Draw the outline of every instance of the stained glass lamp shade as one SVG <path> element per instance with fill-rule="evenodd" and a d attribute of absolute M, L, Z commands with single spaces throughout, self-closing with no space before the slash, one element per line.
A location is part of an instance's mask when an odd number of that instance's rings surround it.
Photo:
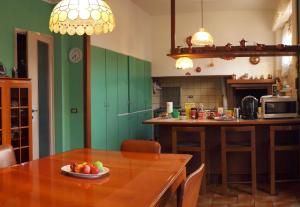
<path fill-rule="evenodd" d="M 56 33 L 74 35 L 82 35 L 86 34 L 89 35 L 106 33 L 114 31 L 115 25 L 115 18 L 113 13 L 109 5 L 103 0 L 61 0 L 54 8 L 51 14 L 49 23 L 49 27 L 50 31 Z"/>

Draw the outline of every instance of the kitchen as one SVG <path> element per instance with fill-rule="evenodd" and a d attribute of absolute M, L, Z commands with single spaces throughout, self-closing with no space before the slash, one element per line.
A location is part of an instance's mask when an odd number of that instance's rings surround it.
<path fill-rule="evenodd" d="M 163 43 L 154 45 L 155 52 L 153 59 L 153 89 L 152 104 L 155 118 L 143 122 L 147 125 L 153 125 L 155 139 L 161 143 L 163 152 L 184 153 L 191 153 L 195 155 L 189 170 L 192 171 L 203 162 L 207 165 L 206 177 L 207 189 L 203 188 L 202 192 L 218 192 L 224 195 L 235 194 L 246 190 L 250 194 L 255 195 L 261 191 L 276 195 L 282 190 L 281 186 L 283 181 L 293 182 L 299 179 L 299 138 L 298 99 L 297 95 L 298 83 L 298 60 L 296 56 L 258 55 L 253 55 L 245 56 L 236 52 L 237 47 L 254 46 L 254 50 L 259 51 L 267 45 L 277 45 L 278 49 L 281 44 L 296 45 L 298 37 L 296 1 L 278 1 L 274 4 L 263 5 L 261 0 L 260 8 L 250 5 L 246 8 L 238 8 L 241 4 L 231 1 L 217 2 L 204 1 L 204 26 L 213 38 L 213 47 L 224 46 L 222 53 L 208 53 L 209 49 L 198 52 L 190 46 L 192 41 L 188 37 L 195 32 L 196 24 L 201 24 L 194 19 L 201 19 L 201 13 L 191 12 L 191 8 L 183 8 L 183 4 L 179 1 L 176 6 L 176 23 L 171 23 L 171 32 L 175 27 L 176 37 L 168 36 L 170 30 L 162 29 L 162 25 L 166 23 L 166 15 L 157 15 L 154 27 L 161 32 L 155 37 Z M 188 60 L 182 65 L 187 67 L 174 69 L 175 64 L 172 58 L 162 55 L 170 46 L 169 39 L 171 39 L 171 57 L 191 57 L 192 61 Z M 203 203 L 214 202 L 214 198 L 207 198 Z M 172 39 L 176 39 L 176 47 L 172 48 Z M 250 184 L 247 188 L 235 183 Z M 231 204 L 225 201 L 224 205 Z M 185 6 L 191 6 L 188 2 Z M 207 58 L 200 58 L 206 55 Z"/>
<path fill-rule="evenodd" d="M 271 206 L 300 206 L 299 182 L 300 170 L 299 66 L 299 15 L 300 5 L 298 0 L 88 0 L 5 0 L 1 4 L 0 21 L 3 31 L 0 37 L 1 48 L 0 73 L 0 207 L 45 206 L 166 207 Z"/>

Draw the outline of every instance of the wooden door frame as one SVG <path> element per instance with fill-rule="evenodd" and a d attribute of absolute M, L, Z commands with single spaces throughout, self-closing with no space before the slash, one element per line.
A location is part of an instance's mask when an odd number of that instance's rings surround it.
<path fill-rule="evenodd" d="M 91 148 L 91 37 L 85 34 L 83 39 L 84 45 L 84 94 L 84 144 L 85 148 Z"/>
<path fill-rule="evenodd" d="M 35 36 L 38 41 L 44 42 L 48 44 L 49 48 L 49 52 L 48 56 L 49 62 L 49 73 L 48 71 L 49 79 L 48 89 L 49 95 L 49 138 L 50 154 L 54 154 L 55 152 L 55 122 L 54 115 L 55 111 L 54 94 L 54 43 L 53 36 L 27 30 L 18 28 L 15 28 L 14 35 L 14 62 L 16 66 L 17 64 L 17 34 L 20 33 L 27 34 L 27 39 L 28 37 L 29 32 L 30 33 Z M 31 55 L 30 57 L 27 52 L 27 64 L 28 66 L 30 61 L 37 65 L 37 59 L 30 59 Z M 27 43 L 27 51 L 29 46 Z M 27 71 L 27 72 L 29 76 L 29 71 Z"/>

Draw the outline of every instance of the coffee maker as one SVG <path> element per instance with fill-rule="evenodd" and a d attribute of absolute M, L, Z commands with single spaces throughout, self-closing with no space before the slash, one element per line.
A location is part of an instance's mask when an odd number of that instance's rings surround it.
<path fill-rule="evenodd" d="M 251 96 L 247 96 L 243 98 L 241 104 L 241 111 L 242 119 L 251 120 L 257 119 L 258 105 L 258 101 L 255 97 Z"/>

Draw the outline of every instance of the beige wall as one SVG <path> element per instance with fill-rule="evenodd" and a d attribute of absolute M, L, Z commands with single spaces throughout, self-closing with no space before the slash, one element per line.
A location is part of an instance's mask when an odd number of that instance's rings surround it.
<path fill-rule="evenodd" d="M 229 42 L 235 45 L 239 45 L 239 41 L 244 37 L 251 45 L 255 43 L 275 44 L 275 36 L 272 30 L 274 12 L 270 11 L 207 11 L 205 14 L 205 26 L 215 39 L 215 45 L 224 45 Z M 170 48 L 170 19 L 169 15 L 153 16 L 153 76 L 180 76 L 184 75 L 186 71 L 180 71 L 175 69 L 175 60 L 172 59 L 166 56 Z M 203 69 L 201 73 L 198 74 L 191 70 L 190 71 L 193 75 L 230 75 L 234 73 L 239 76 L 246 72 L 250 75 L 262 75 L 273 74 L 274 66 L 274 58 L 261 58 L 261 62 L 257 65 L 251 65 L 249 62 L 249 58 L 240 58 L 230 61 L 226 61 L 218 58 L 214 59 L 215 67 L 209 69 L 206 65 L 212 60 L 208 59 L 199 59 L 193 63 L 195 63 L 195 67 L 199 66 Z M 201 23 L 201 12 L 197 13 L 177 14 L 176 19 L 177 23 L 176 36 L 176 41 L 177 45 L 185 46 L 185 38 L 198 30 Z"/>
<path fill-rule="evenodd" d="M 221 85 L 222 78 L 214 77 L 179 77 L 173 78 L 159 78 L 158 81 L 161 87 L 181 87 L 181 107 L 184 107 L 184 103 L 191 102 L 196 103 L 198 106 L 201 102 L 205 106 L 203 107 L 211 109 L 215 107 L 223 106 L 222 83 Z M 160 90 L 155 94 L 153 94 L 153 109 L 159 108 L 160 100 Z M 194 98 L 189 98 L 190 95 Z"/>
<path fill-rule="evenodd" d="M 149 15 L 129 0 L 106 0 L 111 7 L 115 15 L 116 19 L 116 26 L 115 30 L 111 33 L 104 35 L 97 35 L 91 37 L 92 45 L 108 49 L 124 54 L 129 55 L 145 60 L 152 61 L 152 48 L 151 43 L 152 38 L 151 34 L 152 28 L 152 19 L 150 15 Z"/>

